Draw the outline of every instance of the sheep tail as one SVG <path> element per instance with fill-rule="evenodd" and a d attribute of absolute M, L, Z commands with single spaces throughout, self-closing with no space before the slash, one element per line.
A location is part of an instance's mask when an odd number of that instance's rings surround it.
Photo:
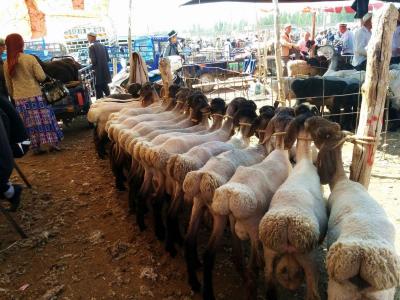
<path fill-rule="evenodd" d="M 183 190 L 185 193 L 185 198 L 192 199 L 199 194 L 200 194 L 200 181 L 203 174 L 201 171 L 193 171 L 188 173 L 183 182 Z"/>
<path fill-rule="evenodd" d="M 200 190 L 205 199 L 210 202 L 207 204 L 211 204 L 215 190 L 225 183 L 225 181 L 218 175 L 214 173 L 210 173 L 206 172 L 208 173 L 204 173 L 201 179 L 200 184 Z"/>
<path fill-rule="evenodd" d="M 169 177 L 170 176 L 171 178 L 175 178 L 174 175 L 174 166 L 178 156 L 178 154 L 173 154 L 169 159 L 167 162 L 166 171 Z"/>
<path fill-rule="evenodd" d="M 245 184 L 234 182 L 236 183 L 228 183 L 220 187 L 215 191 L 213 200 L 212 205 L 213 210 L 220 214 L 226 215 L 232 213 L 235 218 L 240 219 L 245 219 L 253 215 L 253 212 L 256 210 L 257 206 L 255 193 Z"/>
<path fill-rule="evenodd" d="M 336 242 L 329 248 L 327 259 L 327 269 L 329 277 L 339 282 L 345 281 L 357 276 L 361 278 L 374 288 L 380 290 L 392 288 L 400 285 L 400 258 L 396 253 L 385 247 L 374 245 L 363 245 L 362 242 L 353 241 L 351 242 Z"/>
<path fill-rule="evenodd" d="M 187 174 L 192 171 L 198 170 L 198 166 L 196 162 L 193 158 L 188 158 L 184 156 L 178 156 L 176 160 L 174 166 L 174 177 L 179 183 L 183 183 Z"/>
<path fill-rule="evenodd" d="M 171 154 L 165 150 L 161 148 L 157 149 L 150 149 L 149 158 L 148 164 L 149 163 L 159 170 L 165 170 L 168 161 L 171 156 Z"/>
<path fill-rule="evenodd" d="M 318 223 L 313 220 L 306 215 L 302 214 L 297 211 L 292 211 L 288 210 L 272 211 L 267 212 L 261 221 L 259 229 L 260 231 L 260 237 L 265 247 L 281 253 L 289 253 L 294 252 L 307 253 L 314 249 L 318 246 L 320 234 Z"/>

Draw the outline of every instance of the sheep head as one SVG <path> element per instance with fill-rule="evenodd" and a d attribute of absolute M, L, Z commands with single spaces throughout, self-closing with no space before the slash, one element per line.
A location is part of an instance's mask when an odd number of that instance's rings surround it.
<path fill-rule="evenodd" d="M 203 114 L 208 114 L 210 110 L 210 108 L 208 104 L 208 100 L 206 96 L 204 94 L 200 93 L 201 94 L 195 94 L 195 95 L 192 100 L 190 105 L 191 109 L 191 119 L 196 123 L 200 122 L 202 120 Z"/>
<path fill-rule="evenodd" d="M 253 135 L 255 131 L 256 136 L 258 137 L 260 141 L 264 139 L 264 134 L 261 134 L 256 131 L 259 130 L 264 130 L 267 126 L 268 124 L 274 116 L 275 112 L 275 108 L 272 106 L 267 105 L 262 107 L 259 110 L 260 114 L 256 119 L 251 128 L 250 134 Z"/>
<path fill-rule="evenodd" d="M 280 107 L 275 110 L 275 115 L 268 124 L 266 130 L 264 137 L 263 144 L 269 142 L 274 132 L 284 132 L 287 125 L 292 120 L 294 116 L 294 112 L 293 108 L 284 107 Z"/>
<path fill-rule="evenodd" d="M 275 271 L 275 276 L 280 285 L 287 289 L 291 290 L 295 290 L 299 288 L 301 284 L 304 280 L 304 273 L 303 269 L 293 256 L 289 254 L 286 254 L 279 258 L 280 259 L 276 262 Z"/>
<path fill-rule="evenodd" d="M 236 97 L 231 101 L 227 107 L 226 114 L 230 116 L 232 116 L 238 111 L 240 104 L 246 102 L 247 100 L 245 98 L 241 97 Z"/>
<path fill-rule="evenodd" d="M 291 121 L 286 129 L 285 144 L 285 149 L 290 149 L 293 145 L 300 132 L 300 131 L 304 129 L 304 122 L 309 118 L 314 116 L 318 113 L 318 109 L 313 105 L 306 103 L 304 103 L 299 105 L 295 108 L 295 112 L 296 118 Z"/>
<path fill-rule="evenodd" d="M 140 92 L 142 87 L 141 84 L 137 83 L 131 83 L 127 88 L 128 93 L 132 95 L 133 98 L 138 98 L 140 96 Z"/>
<path fill-rule="evenodd" d="M 321 117 L 311 117 L 305 123 L 305 129 L 310 133 L 313 140 L 319 151 L 317 159 L 317 167 L 320 178 L 321 184 L 328 184 L 335 173 L 337 169 L 336 160 L 337 151 L 341 152 L 341 146 L 344 142 L 345 134 L 341 129 L 339 124 L 329 121 Z"/>
<path fill-rule="evenodd" d="M 214 114 L 220 114 L 224 115 L 226 111 L 226 105 L 225 101 L 221 98 L 213 98 L 210 105 L 211 107 L 211 113 Z"/>

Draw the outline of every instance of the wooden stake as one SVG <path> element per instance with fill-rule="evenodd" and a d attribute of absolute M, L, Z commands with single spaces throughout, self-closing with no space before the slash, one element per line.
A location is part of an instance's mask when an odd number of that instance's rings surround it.
<path fill-rule="evenodd" d="M 356 135 L 363 136 L 373 137 L 374 141 L 367 145 L 359 143 L 354 144 L 352 162 L 350 169 L 350 179 L 358 182 L 368 188 L 372 168 L 376 150 L 378 145 L 382 127 L 386 96 L 389 79 L 389 65 L 391 57 L 392 41 L 393 33 L 395 29 L 398 13 L 396 7 L 392 4 L 387 4 L 380 10 L 375 12 L 372 20 L 373 24 L 372 35 L 371 39 L 368 45 L 366 77 L 362 89 L 362 101 L 360 113 L 360 120 Z"/>
<path fill-rule="evenodd" d="M 311 40 L 314 41 L 315 39 L 316 23 L 316 12 L 314 12 L 316 11 L 312 12 L 312 25 Z"/>
<path fill-rule="evenodd" d="M 286 106 L 284 90 L 283 73 L 281 53 L 280 34 L 280 28 L 279 13 L 278 0 L 273 0 L 274 6 L 274 18 L 275 40 L 275 59 L 277 76 L 278 84 L 278 94 L 279 92 L 278 99 L 282 106 Z"/>

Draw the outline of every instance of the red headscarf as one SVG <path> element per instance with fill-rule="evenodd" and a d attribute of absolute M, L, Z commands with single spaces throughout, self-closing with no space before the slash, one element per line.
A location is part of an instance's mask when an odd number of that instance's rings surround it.
<path fill-rule="evenodd" d="M 21 35 L 17 34 L 18 33 L 14 33 L 7 36 L 5 41 L 7 52 L 8 73 L 12 78 L 15 74 L 15 68 L 18 62 L 18 60 L 19 54 L 23 52 L 24 46 L 24 41 Z"/>

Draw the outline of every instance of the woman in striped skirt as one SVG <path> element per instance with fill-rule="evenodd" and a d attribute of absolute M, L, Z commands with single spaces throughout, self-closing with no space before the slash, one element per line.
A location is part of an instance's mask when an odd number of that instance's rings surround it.
<path fill-rule="evenodd" d="M 15 100 L 16 108 L 22 118 L 31 142 L 31 146 L 35 154 L 45 153 L 43 146 L 47 145 L 50 151 L 60 151 L 59 143 L 64 136 L 57 122 L 53 111 L 43 98 L 41 89 L 39 83 L 46 79 L 46 75 L 34 56 L 23 54 L 24 42 L 22 38 L 19 34 L 11 34 L 6 37 L 7 59 L 4 65 L 4 72 L 7 88 L 11 97 Z"/>

